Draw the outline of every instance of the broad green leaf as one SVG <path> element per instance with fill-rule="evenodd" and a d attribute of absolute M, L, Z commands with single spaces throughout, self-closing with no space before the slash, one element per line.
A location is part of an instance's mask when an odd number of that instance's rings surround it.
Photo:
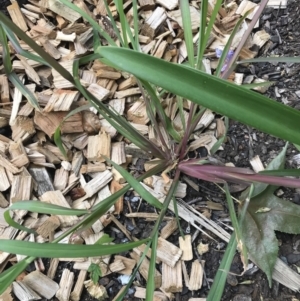
<path fill-rule="evenodd" d="M 162 209 L 162 204 L 150 193 L 141 185 L 137 179 L 136 179 L 128 172 L 123 168 L 114 162 L 107 158 L 105 158 L 107 162 L 108 162 L 113 165 L 116 170 L 120 173 L 133 188 L 143 199 L 153 206 L 159 209 Z"/>
<path fill-rule="evenodd" d="M 300 112 L 294 109 L 274 101 L 262 95 L 248 90 L 223 80 L 196 70 L 179 65 L 170 63 L 147 55 L 130 50 L 112 47 L 102 47 L 98 52 L 105 58 L 108 63 L 111 62 L 120 69 L 124 70 L 133 74 L 137 77 L 162 87 L 168 91 L 188 99 L 196 103 L 219 113 L 273 135 L 292 142 L 300 144 L 300 136 L 298 132 L 300 125 Z"/>
<path fill-rule="evenodd" d="M 275 233 L 277 231 L 293 234 L 300 234 L 300 206 L 274 196 L 272 186 L 270 186 L 260 194 L 250 200 L 244 220 L 242 223 L 242 232 L 248 252 L 253 260 L 266 274 L 268 278 L 270 286 L 272 278 L 273 270 L 278 254 L 278 242 Z M 268 208 L 269 212 L 259 213 L 263 208 Z"/>
<path fill-rule="evenodd" d="M 107 255 L 111 254 L 115 254 L 127 251 L 149 241 L 149 239 L 145 239 L 139 241 L 122 244 L 112 245 L 75 245 L 67 244 L 45 243 L 37 243 L 24 241 L 8 240 L 0 240 L 0 250 L 4 252 L 29 256 L 35 257 L 52 258 L 69 258 L 71 253 L 73 258 L 84 257 L 90 257 Z"/>
<path fill-rule="evenodd" d="M 273 171 L 275 170 L 284 168 L 286 152 L 288 145 L 289 144 L 286 144 L 282 151 L 276 156 L 266 168 L 267 171 Z M 259 183 L 255 183 L 253 186 L 252 198 L 253 198 L 264 191 L 269 185 L 270 184 Z M 273 192 L 276 188 L 277 187 L 273 186 Z M 245 195 L 244 193 L 243 196 Z"/>

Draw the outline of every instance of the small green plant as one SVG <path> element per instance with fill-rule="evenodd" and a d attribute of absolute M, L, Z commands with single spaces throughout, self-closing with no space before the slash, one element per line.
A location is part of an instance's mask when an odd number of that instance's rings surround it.
<path fill-rule="evenodd" d="M 121 24 L 121 30 L 119 30 L 106 3 L 107 11 L 121 46 L 117 47 L 115 42 L 89 15 L 67 0 L 61 0 L 62 3 L 80 13 L 91 25 L 94 31 L 94 53 L 74 60 L 72 75 L 8 19 L 0 13 L 0 41 L 3 47 L 3 57 L 5 70 L 10 80 L 24 95 L 38 111 L 38 104 L 33 94 L 21 84 L 12 68 L 7 39 L 8 38 L 17 53 L 51 67 L 72 83 L 75 87 L 106 120 L 123 136 L 156 159 L 154 167 L 138 178 L 134 178 L 130 173 L 107 158 L 106 160 L 126 179 L 128 184 L 122 189 L 88 211 L 70 209 L 34 201 L 24 201 L 13 204 L 8 210 L 18 210 L 23 209 L 33 212 L 48 214 L 84 216 L 80 222 L 50 243 L 44 244 L 20 241 L 0 240 L 0 250 L 28 256 L 17 264 L 0 274 L 0 293 L 2 293 L 15 278 L 36 257 L 70 257 L 95 256 L 118 253 L 146 243 L 147 247 L 137 266 L 127 287 L 131 285 L 138 269 L 150 246 L 152 250 L 147 287 L 147 301 L 153 300 L 156 253 L 159 226 L 174 196 L 181 174 L 187 175 L 210 182 L 223 184 L 234 230 L 219 271 L 207 300 L 212 301 L 220 300 L 228 271 L 237 247 L 241 251 L 243 263 L 246 267 L 248 256 L 258 264 L 267 275 L 270 283 L 277 253 L 277 242 L 273 230 L 278 230 L 294 233 L 300 233 L 300 210 L 297 205 L 287 204 L 282 208 L 282 201 L 273 196 L 275 186 L 300 187 L 300 180 L 284 177 L 292 174 L 291 170 L 283 171 L 286 147 L 270 166 L 269 174 L 255 173 L 249 169 L 226 167 L 215 164 L 209 157 L 191 160 L 187 160 L 189 140 L 206 108 L 293 143 L 300 144 L 298 130 L 300 123 L 300 112 L 271 100 L 242 86 L 237 86 L 224 80 L 235 65 L 238 54 L 228 63 L 226 69 L 222 73 L 222 67 L 228 53 L 233 36 L 229 40 L 220 59 L 215 77 L 202 72 L 202 63 L 208 39 L 218 12 L 223 1 L 217 0 L 209 22 L 207 23 L 208 0 L 203 0 L 201 4 L 201 15 L 198 50 L 195 57 L 191 31 L 191 25 L 188 1 L 180 1 L 186 45 L 188 54 L 188 65 L 173 64 L 141 53 L 138 41 L 138 16 L 136 0 L 132 0 L 134 20 L 132 32 L 124 14 L 122 1 L 114 0 Z M 98 60 L 117 69 L 128 72 L 134 75 L 142 92 L 150 121 L 161 143 L 161 148 L 136 131 L 128 122 L 105 104 L 99 101 L 81 85 L 79 78 L 79 66 L 94 60 Z M 120 196 L 132 188 L 146 201 L 161 212 L 148 239 L 117 245 L 66 245 L 57 243 L 68 235 L 86 228 L 90 226 L 113 205 Z M 158 91 L 158 87 L 177 96 L 179 113 L 183 116 L 183 98 L 192 101 L 187 121 L 182 120 L 184 131 L 178 132 L 164 110 Z M 161 173 L 166 174 L 173 171 L 172 183 L 163 205 L 140 184 L 143 179 Z M 237 218 L 232 199 L 228 190 L 227 182 L 252 184 L 245 194 L 245 200 L 240 203 L 240 213 Z M 30 233 L 35 232 L 13 221 L 7 211 L 4 218 L 11 226 Z M 65 150 L 58 127 L 54 137 L 56 143 L 65 155 Z M 29 45 L 36 54 L 31 53 L 22 49 L 15 35 Z M 94 283 L 100 276 L 100 272 L 91 264 L 90 270 Z M 225 135 L 216 143 L 211 152 L 215 152 L 224 140 Z M 263 0 L 254 20 L 258 18 L 267 1 Z M 101 46 L 100 35 L 104 38 L 110 46 Z M 87 110 L 86 105 L 70 113 L 66 118 L 81 110 Z M 168 135 L 166 140 L 158 124 L 162 125 Z M 265 228 L 262 238 L 258 239 L 257 234 Z M 279 174 L 272 175 L 272 170 L 280 170 Z M 122 301 L 125 292 L 117 298 Z M 234 34 L 243 18 L 235 27 Z M 263 212 L 260 208 L 269 208 Z M 294 171 L 292 175 L 300 175 Z M 290 219 L 293 211 L 295 216 Z"/>

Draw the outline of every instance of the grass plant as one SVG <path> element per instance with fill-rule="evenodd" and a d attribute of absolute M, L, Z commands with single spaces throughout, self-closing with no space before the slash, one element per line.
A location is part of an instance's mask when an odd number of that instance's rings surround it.
<path fill-rule="evenodd" d="M 83 18 L 90 23 L 94 31 L 94 42 L 93 53 L 74 60 L 72 75 L 6 17 L 0 13 L 0 42 L 3 48 L 3 58 L 5 70 L 12 84 L 19 89 L 32 105 L 38 110 L 38 103 L 35 98 L 18 79 L 12 67 L 8 44 L 8 39 L 16 52 L 29 59 L 35 60 L 53 68 L 72 84 L 107 121 L 123 136 L 156 159 L 157 165 L 136 179 L 127 171 L 107 158 L 107 162 L 113 165 L 127 181 L 128 185 L 88 211 L 69 209 L 36 201 L 26 201 L 18 202 L 9 207 L 4 216 L 8 224 L 20 230 L 36 234 L 33 230 L 18 224 L 11 219 L 8 211 L 21 209 L 44 214 L 71 215 L 83 216 L 80 222 L 50 243 L 41 244 L 32 242 L 0 240 L 0 251 L 27 255 L 25 259 L 0 274 L 0 294 L 4 291 L 35 257 L 68 257 L 71 252 L 73 257 L 96 256 L 119 253 L 145 243 L 152 248 L 146 301 L 153 301 L 155 261 L 159 226 L 174 196 L 181 175 L 185 174 L 198 179 L 224 185 L 225 193 L 234 230 L 226 250 L 218 273 L 207 300 L 220 301 L 229 268 L 237 247 L 241 251 L 243 263 L 246 269 L 248 254 L 259 264 L 264 259 L 255 257 L 252 247 L 246 244 L 250 234 L 245 231 L 245 223 L 250 223 L 247 217 L 247 207 L 253 197 L 257 203 L 262 192 L 270 199 L 273 191 L 267 188 L 277 186 L 300 187 L 300 180 L 284 176 L 299 176 L 299 171 L 284 170 L 284 152 L 268 171 L 257 174 L 249 169 L 219 166 L 212 162 L 209 157 L 191 160 L 187 159 L 189 139 L 206 108 L 225 116 L 228 128 L 228 117 L 290 142 L 300 145 L 300 137 L 298 131 L 300 124 L 300 112 L 269 99 L 242 86 L 238 86 L 224 80 L 237 61 L 238 52 L 222 74 L 223 64 L 232 42 L 232 36 L 225 47 L 215 76 L 203 73 L 203 62 L 208 39 L 218 12 L 224 1 L 218 0 L 207 24 L 208 0 L 202 0 L 198 47 L 195 55 L 188 1 L 180 0 L 180 7 L 183 18 L 184 36 L 188 54 L 188 64 L 179 65 L 161 60 L 142 53 L 138 40 L 138 12 L 137 1 L 133 0 L 134 31 L 132 32 L 123 10 L 123 1 L 114 0 L 121 24 L 120 29 L 114 20 L 107 5 L 108 14 L 121 46 L 119 48 L 116 43 L 89 15 L 67 0 L 59 0 L 65 5 L 80 13 Z M 60 240 L 73 233 L 89 227 L 115 203 L 117 199 L 132 187 L 142 198 L 161 212 L 148 239 L 113 246 L 97 245 L 92 246 L 59 244 Z M 105 104 L 99 101 L 81 85 L 79 78 L 79 66 L 97 60 L 117 69 L 128 72 L 136 77 L 147 107 L 148 115 L 161 143 L 161 148 L 139 133 L 123 118 Z M 172 171 L 173 176 L 171 186 L 163 205 L 139 183 L 144 179 L 150 176 L 162 173 L 170 175 Z M 178 108 L 182 118 L 184 131 L 178 132 L 164 111 L 159 93 L 159 87 L 177 96 Z M 237 217 L 234 204 L 227 187 L 227 182 L 236 183 L 246 182 L 253 186 L 247 192 L 247 201 L 239 203 L 241 215 Z M 271 259 L 262 267 L 271 282 L 274 259 L 278 255 L 264 250 Z M 183 102 L 185 98 L 192 102 L 186 123 L 183 116 Z M 65 150 L 60 134 L 60 126 L 55 133 L 55 142 L 65 155 Z M 35 54 L 22 49 L 16 36 L 31 47 Z M 300 225 L 300 219 L 291 223 L 290 232 L 297 232 L 296 227 Z M 127 287 L 133 282 L 139 265 L 145 256 L 145 252 L 137 266 Z M 212 149 L 213 154 L 224 140 L 225 134 Z M 163 135 L 158 124 L 162 124 L 167 134 L 167 140 Z M 109 46 L 102 46 L 100 36 L 105 39 Z M 289 216 L 282 216 L 282 220 L 289 225 Z M 244 18 L 241 18 L 233 32 L 234 35 Z M 88 107 L 82 107 L 69 114 L 66 118 L 79 111 Z M 300 62 L 299 58 L 289 58 L 295 62 Z M 122 301 L 125 292 L 117 298 Z M 277 230 L 274 220 L 270 218 L 274 223 L 273 228 Z M 261 8 L 267 3 L 263 0 Z"/>

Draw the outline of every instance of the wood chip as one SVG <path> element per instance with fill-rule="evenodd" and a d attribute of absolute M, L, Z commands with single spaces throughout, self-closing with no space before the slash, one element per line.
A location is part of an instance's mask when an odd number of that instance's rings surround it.
<path fill-rule="evenodd" d="M 42 273 L 38 271 L 33 271 L 24 277 L 23 282 L 24 283 L 33 290 L 37 292 L 38 294 L 47 299 L 50 299 L 55 295 L 59 288 L 59 285 L 51 279 Z"/>
<path fill-rule="evenodd" d="M 180 259 L 173 268 L 168 265 L 164 263 L 162 263 L 162 288 L 167 292 L 171 292 L 173 293 L 178 292 L 182 292 L 183 285 L 182 276 L 182 267 Z"/>

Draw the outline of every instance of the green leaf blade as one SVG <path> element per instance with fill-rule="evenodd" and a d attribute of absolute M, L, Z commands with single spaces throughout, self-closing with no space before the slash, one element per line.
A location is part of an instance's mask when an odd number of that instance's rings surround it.
<path fill-rule="evenodd" d="M 196 70 L 179 65 L 174 64 L 152 57 L 126 49 L 121 49 L 113 47 L 104 47 L 100 49 L 99 53 L 120 69 L 130 72 L 139 78 L 153 83 L 173 93 L 189 99 L 198 104 L 236 120 L 254 127 L 265 132 L 289 141 L 300 144 L 300 137 L 297 130 L 300 126 L 300 112 L 284 105 L 276 102 L 260 94 L 250 91 L 238 86 Z"/>
<path fill-rule="evenodd" d="M 114 245 L 78 245 L 45 243 L 43 244 L 31 242 L 10 240 L 0 240 L 0 250 L 6 252 L 10 253 L 23 255 L 36 257 L 53 258 L 68 258 L 71 253 L 73 258 L 82 257 L 90 257 L 107 255 L 112 254 L 116 254 L 127 251 L 149 241 L 149 239 L 145 239 L 136 242 L 132 242 L 124 244 Z"/>

